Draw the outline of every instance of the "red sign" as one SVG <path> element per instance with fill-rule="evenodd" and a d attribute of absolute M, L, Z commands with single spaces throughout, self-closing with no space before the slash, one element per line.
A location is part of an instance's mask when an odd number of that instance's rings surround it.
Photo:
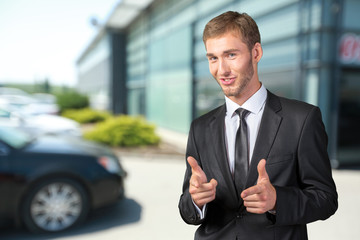
<path fill-rule="evenodd" d="M 360 64 L 360 36 L 354 34 L 348 33 L 350 34 L 346 34 L 341 38 L 339 52 L 341 62 L 345 64 Z"/>

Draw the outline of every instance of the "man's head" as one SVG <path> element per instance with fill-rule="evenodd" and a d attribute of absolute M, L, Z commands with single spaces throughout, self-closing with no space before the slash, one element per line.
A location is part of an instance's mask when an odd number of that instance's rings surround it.
<path fill-rule="evenodd" d="M 260 34 L 256 23 L 250 16 L 245 13 L 240 13 L 232 11 L 228 11 L 216 17 L 209 21 L 205 27 L 203 34 L 203 40 L 205 44 L 208 39 L 212 38 L 216 38 L 221 36 L 229 32 L 230 32 L 240 37 L 244 43 L 248 46 L 250 51 L 256 43 L 261 43 Z"/>
<path fill-rule="evenodd" d="M 258 77 L 257 69 L 257 65 L 262 56 L 262 48 L 260 42 L 260 36 L 258 28 L 254 20 L 246 14 L 241 14 L 234 12 L 227 12 L 211 20 L 205 27 L 203 38 L 207 53 L 206 55 L 208 59 L 210 72 L 222 89 L 225 95 L 235 102 L 241 105 L 261 87 Z"/>

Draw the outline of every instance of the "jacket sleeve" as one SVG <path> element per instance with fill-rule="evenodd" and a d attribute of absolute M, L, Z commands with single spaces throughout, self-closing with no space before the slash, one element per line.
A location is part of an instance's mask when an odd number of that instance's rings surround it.
<path fill-rule="evenodd" d="M 314 107 L 309 113 L 303 125 L 298 145 L 297 156 L 297 176 L 300 187 L 293 187 L 275 186 L 277 194 L 276 213 L 276 225 L 285 225 L 306 224 L 318 220 L 324 220 L 334 214 L 338 207 L 336 187 L 332 177 L 332 173 L 330 163 L 327 152 L 327 137 L 319 108 Z"/>
<path fill-rule="evenodd" d="M 199 213 L 194 205 L 189 192 L 189 183 L 192 173 L 190 166 L 186 160 L 188 156 L 194 157 L 198 162 L 199 166 L 201 166 L 201 162 L 199 157 L 194 136 L 194 121 L 191 125 L 188 139 L 185 163 L 186 161 L 186 168 L 183 185 L 182 192 L 179 203 L 178 207 L 179 207 L 181 217 L 186 223 L 196 225 L 200 224 L 204 221 L 200 217 Z"/>

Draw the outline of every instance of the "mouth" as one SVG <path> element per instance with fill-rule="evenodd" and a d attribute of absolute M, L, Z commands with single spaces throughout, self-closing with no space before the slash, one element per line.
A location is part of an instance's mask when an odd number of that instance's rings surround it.
<path fill-rule="evenodd" d="M 220 78 L 220 82 L 224 85 L 230 85 L 234 83 L 236 78 L 234 77 L 230 78 Z"/>

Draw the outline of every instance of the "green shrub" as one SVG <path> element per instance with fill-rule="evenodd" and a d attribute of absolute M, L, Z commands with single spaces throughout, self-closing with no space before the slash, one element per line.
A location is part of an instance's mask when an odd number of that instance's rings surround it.
<path fill-rule="evenodd" d="M 159 143 L 160 139 L 155 133 L 155 126 L 146 122 L 143 118 L 137 117 L 132 117 L 123 115 L 111 118 L 103 122 L 98 123 L 94 129 L 90 131 L 85 133 L 84 138 L 113 146 L 136 146 L 151 145 L 155 145 Z"/>
<path fill-rule="evenodd" d="M 60 93 L 56 95 L 57 97 L 57 103 L 59 107 L 61 112 L 65 111 L 67 109 L 78 109 L 87 108 L 89 105 L 89 100 L 87 96 L 79 93 L 75 91 L 70 91 L 68 92 Z"/>
<path fill-rule="evenodd" d="M 80 123 L 94 123 L 104 121 L 112 116 L 111 115 L 111 114 L 105 111 L 101 111 L 88 108 L 83 108 L 85 109 L 71 109 L 65 110 L 62 114 L 62 116 L 72 119 Z"/>

